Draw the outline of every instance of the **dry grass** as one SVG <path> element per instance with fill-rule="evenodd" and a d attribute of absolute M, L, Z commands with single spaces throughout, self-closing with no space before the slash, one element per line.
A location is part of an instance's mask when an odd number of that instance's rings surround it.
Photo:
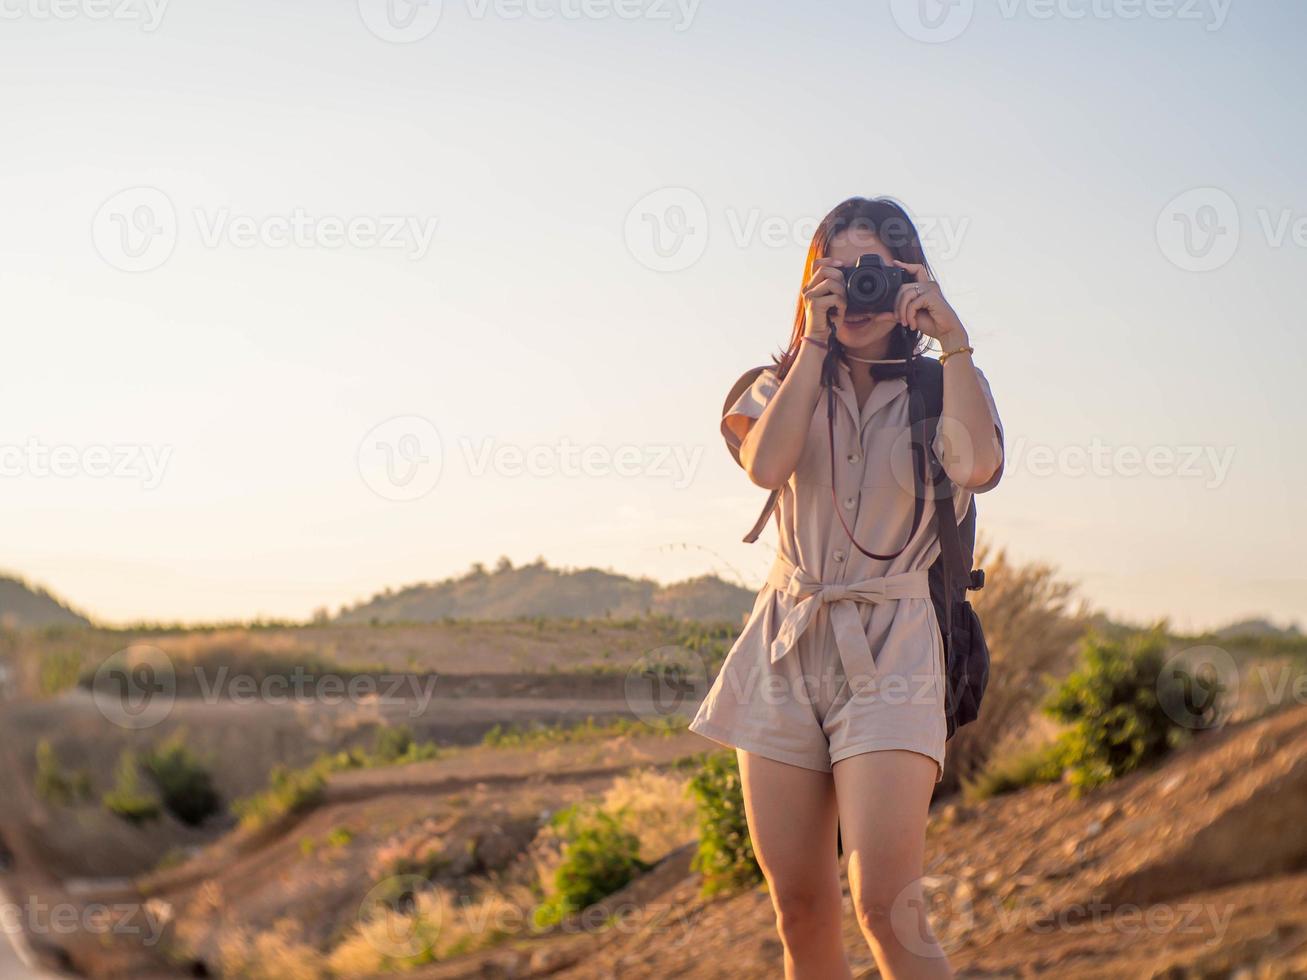
<path fill-rule="evenodd" d="M 221 947 L 221 966 L 224 975 L 252 980 L 317 980 L 328 975 L 322 955 L 313 947 L 300 941 L 296 924 L 291 919 L 282 919 L 272 929 L 254 935 L 239 927 L 233 927 L 223 939 Z"/>
<path fill-rule="evenodd" d="M 553 824 L 545 824 L 509 867 L 499 873 L 471 876 L 460 883 L 430 882 L 449 850 L 456 821 L 430 819 L 403 837 L 388 841 L 371 857 L 372 877 L 377 883 L 336 946 L 325 949 L 307 943 L 288 919 L 263 932 L 234 926 L 225 931 L 219 957 L 224 976 L 309 980 L 401 972 L 499 944 L 503 939 L 532 931 L 535 908 L 554 890 L 554 875 L 567 843 Z M 652 863 L 696 837 L 694 802 L 687 791 L 688 777 L 651 770 L 637 770 L 613 781 L 604 794 L 587 801 L 588 808 L 618 816 L 624 828 L 638 836 L 641 859 Z M 398 886 L 416 887 L 409 901 L 402 901 Z M 215 914 L 222 908 L 219 894 L 210 895 Z"/>
<path fill-rule="evenodd" d="M 1047 728 L 1036 712 L 1052 678 L 1062 678 L 1075 667 L 1075 645 L 1086 629 L 1089 611 L 1085 603 L 1076 599 L 1073 585 L 1061 580 L 1052 566 L 1039 563 L 1015 564 L 1003 549 L 995 551 L 982 544 L 977 550 L 975 566 L 985 568 L 986 587 L 969 595 L 983 624 L 992 659 L 990 677 L 979 720 L 961 729 L 948 744 L 946 769 L 941 790 L 950 791 L 975 778 L 997 751 L 1040 742 Z"/>

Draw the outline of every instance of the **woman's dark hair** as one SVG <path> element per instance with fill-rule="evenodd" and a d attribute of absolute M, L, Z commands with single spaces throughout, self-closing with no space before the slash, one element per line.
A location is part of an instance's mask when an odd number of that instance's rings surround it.
<path fill-rule="evenodd" d="M 816 260 L 827 255 L 832 238 L 839 233 L 854 229 L 869 231 L 884 243 L 894 258 L 903 262 L 923 265 L 933 279 L 916 227 L 902 205 L 890 198 L 882 196 L 875 198 L 852 197 L 840 203 L 824 217 L 814 232 L 805 263 L 793 330 L 787 349 L 778 355 L 773 355 L 779 377 L 784 378 L 798 353 L 805 326 L 805 312 L 802 290 L 811 277 Z M 888 358 L 904 358 L 927 349 L 929 340 L 918 331 L 898 329 L 892 336 Z"/>

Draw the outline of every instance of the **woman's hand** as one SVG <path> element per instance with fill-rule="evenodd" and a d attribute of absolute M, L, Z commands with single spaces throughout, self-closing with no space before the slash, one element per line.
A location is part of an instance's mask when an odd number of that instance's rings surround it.
<path fill-rule="evenodd" d="M 906 284 L 901 288 L 896 300 L 895 310 L 898 322 L 937 340 L 944 346 L 946 338 L 950 345 L 948 350 L 967 345 L 967 334 L 955 311 L 943 296 L 938 284 L 929 278 L 926 268 L 922 265 L 893 260 L 895 266 L 912 274 L 917 282 Z"/>
<path fill-rule="evenodd" d="M 804 335 L 827 343 L 843 322 L 847 301 L 845 282 L 842 270 L 843 263 L 839 260 L 822 256 L 815 261 L 812 274 L 802 293 L 805 306 L 805 324 Z"/>

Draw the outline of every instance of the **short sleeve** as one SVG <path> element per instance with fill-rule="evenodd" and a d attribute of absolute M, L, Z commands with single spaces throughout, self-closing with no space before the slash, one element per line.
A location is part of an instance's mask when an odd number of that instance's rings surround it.
<path fill-rule="evenodd" d="M 975 370 L 999 440 L 1000 452 L 999 465 L 992 477 L 984 484 L 971 490 L 972 493 L 980 493 L 994 488 L 1000 480 L 1004 471 L 1005 461 L 1003 426 L 987 378 L 978 366 Z M 945 426 L 941 426 L 936 433 L 932 448 L 937 458 L 942 461 L 946 472 L 956 485 L 961 483 L 950 470 L 950 461 L 955 466 L 963 461 L 955 458 L 956 454 L 949 454 L 945 442 Z"/>
<path fill-rule="evenodd" d="M 779 388 L 780 382 L 774 368 L 768 367 L 762 370 L 754 380 L 723 413 L 720 430 L 733 456 L 737 458 L 745 429 L 743 418 L 758 419 L 766 405 Z"/>

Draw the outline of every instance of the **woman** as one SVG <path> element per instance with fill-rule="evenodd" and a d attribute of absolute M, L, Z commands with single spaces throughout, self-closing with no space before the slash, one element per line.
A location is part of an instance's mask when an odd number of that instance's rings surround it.
<path fill-rule="evenodd" d="M 839 829 L 856 917 L 884 977 L 951 977 L 950 967 L 928 924 L 921 881 L 928 804 L 943 767 L 945 742 L 943 645 L 925 577 L 939 550 L 931 499 L 915 522 L 908 388 L 901 364 L 934 340 L 943 362 L 943 411 L 932 448 L 954 484 L 955 517 L 965 514 L 972 494 L 994 487 L 1002 472 L 1002 428 L 987 382 L 977 367 L 966 329 L 933 280 L 916 229 L 902 208 L 888 199 L 853 198 L 837 206 L 818 226 L 810 247 L 790 345 L 726 411 L 720 427 L 753 483 L 780 491 L 778 555 L 753 611 L 689 728 L 738 751 L 749 832 L 775 907 L 788 978 L 851 977 L 841 942 L 842 902 L 835 835 Z M 869 254 L 908 274 L 890 313 L 846 313 L 845 271 Z M 833 344 L 837 361 L 832 437 L 822 382 L 823 360 Z"/>

